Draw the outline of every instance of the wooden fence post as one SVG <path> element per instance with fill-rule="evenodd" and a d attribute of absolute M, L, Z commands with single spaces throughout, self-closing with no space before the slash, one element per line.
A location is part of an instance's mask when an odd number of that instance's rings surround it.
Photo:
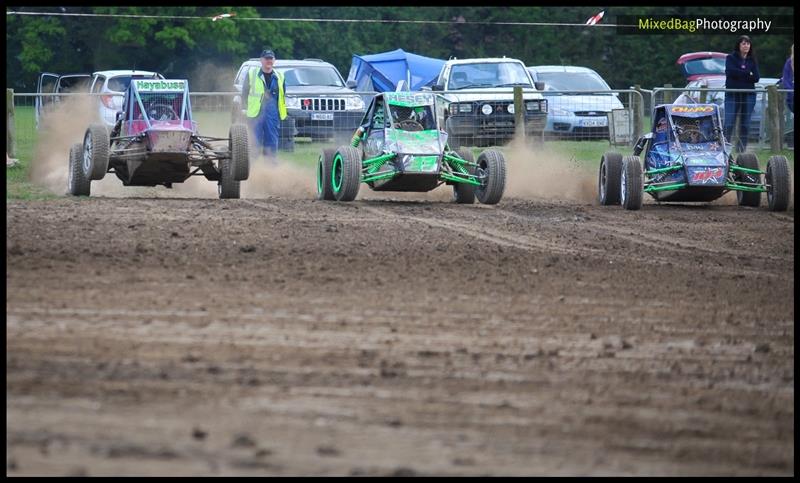
<path fill-rule="evenodd" d="M 16 157 L 15 128 L 15 117 L 13 89 L 7 88 L 7 155 L 13 158 Z"/>
<path fill-rule="evenodd" d="M 773 154 L 778 154 L 781 150 L 782 139 L 780 124 L 780 111 L 779 107 L 780 101 L 776 85 L 767 86 L 767 108 L 768 132 L 770 139 L 770 149 Z M 761 122 L 765 122 L 763 118 Z"/>
<path fill-rule="evenodd" d="M 525 141 L 525 106 L 523 100 L 523 92 L 521 86 L 515 86 L 513 90 L 514 98 L 514 105 L 515 127 L 516 135 L 520 141 Z"/>

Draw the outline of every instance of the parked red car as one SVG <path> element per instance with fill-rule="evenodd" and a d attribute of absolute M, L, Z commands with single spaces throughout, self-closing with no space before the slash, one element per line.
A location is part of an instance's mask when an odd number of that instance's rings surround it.
<path fill-rule="evenodd" d="M 695 52 L 681 55 L 676 62 L 685 78 L 689 82 L 712 76 L 725 75 L 725 71 L 726 53 L 718 52 Z"/>

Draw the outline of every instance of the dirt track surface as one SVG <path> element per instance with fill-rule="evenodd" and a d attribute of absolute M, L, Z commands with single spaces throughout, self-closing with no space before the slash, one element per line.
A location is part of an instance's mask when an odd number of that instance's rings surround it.
<path fill-rule="evenodd" d="M 105 198 L 7 203 L 7 474 L 246 475 L 583 475 L 794 475 L 794 210 L 779 214 L 727 205 L 646 206 L 638 213 L 580 203 L 505 199 L 495 207 L 373 199 L 370 192 L 347 204 L 270 197 L 256 200 Z"/>

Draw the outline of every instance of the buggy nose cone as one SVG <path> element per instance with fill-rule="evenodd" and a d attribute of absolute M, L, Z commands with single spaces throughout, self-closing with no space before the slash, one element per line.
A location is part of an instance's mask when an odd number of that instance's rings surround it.
<path fill-rule="evenodd" d="M 148 150 L 153 153 L 164 152 L 186 152 L 190 147 L 192 131 L 180 128 L 179 129 L 159 130 L 150 130 L 147 135 Z"/>

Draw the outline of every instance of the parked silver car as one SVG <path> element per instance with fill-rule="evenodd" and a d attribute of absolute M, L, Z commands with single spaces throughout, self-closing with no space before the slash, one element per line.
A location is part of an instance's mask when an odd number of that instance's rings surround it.
<path fill-rule="evenodd" d="M 545 83 L 544 95 L 548 100 L 549 111 L 545 131 L 546 135 L 559 135 L 586 138 L 609 138 L 608 113 L 616 109 L 625 109 L 616 93 L 578 94 L 563 94 L 552 91 L 583 91 L 587 90 L 610 91 L 610 87 L 596 71 L 585 67 L 545 65 L 541 66 L 529 66 L 528 69 L 535 81 Z"/>
<path fill-rule="evenodd" d="M 48 72 L 40 74 L 37 84 L 37 94 L 90 92 L 105 95 L 97 96 L 97 107 L 98 119 L 111 128 L 116 122 L 117 113 L 122 110 L 124 94 L 132 79 L 164 79 L 164 76 L 156 72 L 139 70 L 107 70 L 94 72 L 93 74 L 74 74 L 62 75 Z M 60 101 L 59 96 L 37 96 L 35 103 L 35 117 L 37 128 L 40 122 L 40 117 L 48 110 L 56 106 Z"/>

